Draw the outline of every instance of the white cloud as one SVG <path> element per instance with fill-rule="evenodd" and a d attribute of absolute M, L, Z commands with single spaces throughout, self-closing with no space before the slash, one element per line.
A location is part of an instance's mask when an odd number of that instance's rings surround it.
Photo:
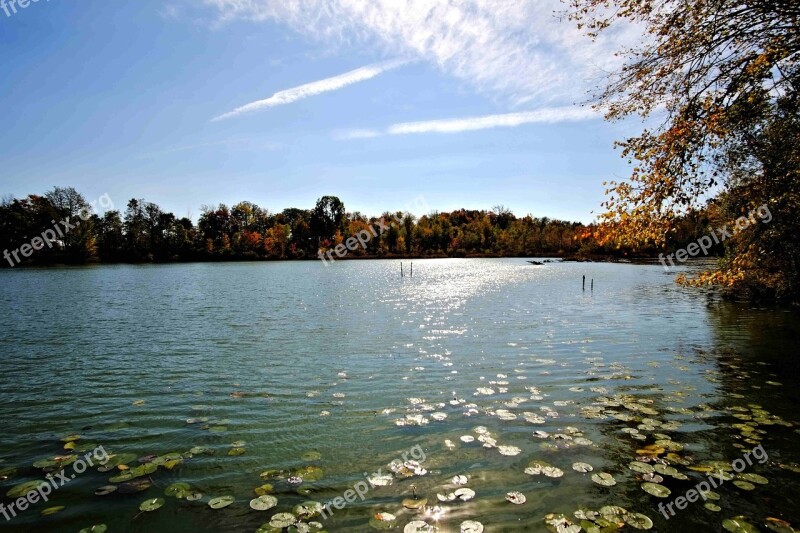
<path fill-rule="evenodd" d="M 347 130 L 334 132 L 333 137 L 338 140 L 344 140 L 361 139 L 378 137 L 384 134 L 378 130 L 370 129 L 351 129 Z"/>
<path fill-rule="evenodd" d="M 624 45 L 631 44 L 639 33 L 633 28 L 609 32 L 594 43 L 580 33 L 572 22 L 558 19 L 556 13 L 564 10 L 566 5 L 558 0 L 459 0 L 203 0 L 218 11 L 220 20 L 246 19 L 256 21 L 277 21 L 328 46 L 376 47 L 387 54 L 419 58 L 462 80 L 481 92 L 516 105 L 531 102 L 541 105 L 561 105 L 584 100 L 588 89 L 597 84 L 604 74 L 618 66 L 620 61 L 613 53 Z"/>
<path fill-rule="evenodd" d="M 560 107 L 545 108 L 533 111 L 482 116 L 400 123 L 392 125 L 384 130 L 364 129 L 349 130 L 335 133 L 334 138 L 342 140 L 369 138 L 387 135 L 399 135 L 433 133 L 458 133 L 502 127 L 515 127 L 526 124 L 543 123 L 577 122 L 602 118 L 602 114 L 588 107 L 564 106 Z"/>
<path fill-rule="evenodd" d="M 260 110 L 266 108 L 284 105 L 309 97 L 340 89 L 349 85 L 373 78 L 387 71 L 401 66 L 408 63 L 408 60 L 394 60 L 381 63 L 377 63 L 356 69 L 337 76 L 309 83 L 296 87 L 280 91 L 268 98 L 244 105 L 229 112 L 214 118 L 212 122 L 234 117 L 243 114 Z"/>

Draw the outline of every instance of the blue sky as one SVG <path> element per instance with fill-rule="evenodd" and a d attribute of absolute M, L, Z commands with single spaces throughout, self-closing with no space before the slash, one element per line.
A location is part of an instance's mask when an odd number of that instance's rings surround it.
<path fill-rule="evenodd" d="M 551 14 L 561 6 L 557 1 L 469 0 L 451 4 L 432 0 L 194 0 L 115 2 L 104 0 L 42 0 L 7 16 L 0 8 L 0 194 L 42 193 L 55 185 L 74 185 L 90 200 L 107 193 L 122 211 L 130 197 L 145 198 L 178 215 L 196 217 L 202 205 L 250 200 L 274 211 L 289 207 L 311 208 L 318 196 L 339 195 L 349 210 L 372 214 L 405 208 L 421 196 L 429 209 L 489 208 L 501 203 L 517 213 L 590 222 L 603 199 L 603 179 L 624 177 L 628 170 L 612 143 L 642 126 L 636 123 L 607 123 L 590 110 L 576 105 L 616 62 L 612 51 L 631 39 L 633 32 L 613 34 L 594 44 Z"/>

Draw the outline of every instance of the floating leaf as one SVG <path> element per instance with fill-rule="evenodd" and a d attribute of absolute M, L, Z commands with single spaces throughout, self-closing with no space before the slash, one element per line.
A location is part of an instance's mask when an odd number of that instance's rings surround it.
<path fill-rule="evenodd" d="M 460 533 L 484 533 L 484 527 L 482 523 L 476 521 L 468 520 L 461 523 L 460 528 Z"/>
<path fill-rule="evenodd" d="M 431 533 L 436 530 L 424 521 L 416 520 L 407 524 L 404 529 L 404 533 Z"/>
<path fill-rule="evenodd" d="M 299 519 L 306 520 L 314 518 L 323 512 L 323 506 L 321 503 L 314 501 L 307 501 L 293 507 L 293 512 Z"/>
<path fill-rule="evenodd" d="M 44 481 L 29 481 L 24 483 L 19 484 L 11 488 L 6 494 L 9 498 L 15 499 L 24 496 L 33 491 L 36 491 L 40 486 L 48 484 Z"/>
<path fill-rule="evenodd" d="M 651 529 L 653 526 L 653 522 L 650 518 L 645 515 L 638 513 L 632 513 L 625 515 L 624 520 L 626 524 L 636 529 L 645 530 Z"/>
<path fill-rule="evenodd" d="M 550 466 L 546 466 L 541 469 L 541 473 L 547 477 L 554 478 L 561 478 L 564 474 L 563 470 L 555 467 Z"/>
<path fill-rule="evenodd" d="M 179 499 L 183 499 L 189 494 L 191 490 L 191 486 L 187 483 L 180 482 L 176 482 L 168 486 L 165 490 L 165 495 L 169 496 L 173 496 Z"/>
<path fill-rule="evenodd" d="M 254 489 L 255 494 L 261 496 L 261 495 L 265 495 L 271 493 L 274 489 L 273 485 L 269 484 L 264 484 Z"/>
<path fill-rule="evenodd" d="M 521 452 L 521 448 L 514 446 L 498 446 L 498 450 L 501 455 L 508 456 L 518 456 Z"/>
<path fill-rule="evenodd" d="M 778 533 L 794 533 L 796 530 L 792 527 L 790 523 L 780 519 L 772 517 L 767 517 L 764 525 L 769 529 Z"/>
<path fill-rule="evenodd" d="M 662 485 L 657 484 L 649 482 L 644 482 L 641 486 L 644 491 L 656 497 L 663 498 L 668 497 L 671 493 L 670 489 Z"/>
<path fill-rule="evenodd" d="M 139 509 L 144 512 L 151 512 L 156 510 L 160 508 L 165 504 L 165 500 L 162 498 L 155 498 L 146 500 L 140 504 Z"/>
<path fill-rule="evenodd" d="M 255 510 L 260 511 L 264 511 L 268 510 L 277 506 L 278 501 L 276 497 L 269 495 L 265 494 L 258 497 L 250 501 L 250 507 Z"/>
<path fill-rule="evenodd" d="M 744 516 L 738 516 L 733 518 L 724 520 L 722 523 L 723 528 L 733 533 L 758 533 L 758 529 L 754 526 L 746 521 Z"/>
<path fill-rule="evenodd" d="M 285 528 L 295 524 L 297 520 L 295 516 L 290 513 L 276 513 L 271 519 L 269 523 L 270 526 L 278 528 Z"/>
<path fill-rule="evenodd" d="M 721 507 L 715 504 L 710 502 L 706 502 L 703 507 L 708 510 L 713 512 L 717 512 L 721 511 Z"/>
<path fill-rule="evenodd" d="M 121 484 L 118 489 L 119 493 L 124 494 L 132 494 L 145 491 L 149 489 L 152 485 L 151 481 L 147 479 L 139 479 L 131 482 Z"/>
<path fill-rule="evenodd" d="M 78 533 L 105 533 L 107 530 L 107 525 L 103 524 L 98 524 L 92 526 L 88 528 L 81 529 Z"/>
<path fill-rule="evenodd" d="M 514 491 L 506 494 L 506 500 L 513 504 L 517 505 L 521 505 L 526 503 L 527 499 L 523 494 L 519 492 Z"/>
<path fill-rule="evenodd" d="M 408 509 L 420 509 L 424 507 L 427 503 L 427 499 L 413 499 L 409 498 L 402 501 L 403 506 Z"/>
<path fill-rule="evenodd" d="M 94 494 L 98 496 L 104 496 L 112 493 L 117 491 L 118 487 L 115 485 L 107 485 L 99 488 L 95 490 Z"/>
<path fill-rule="evenodd" d="M 54 506 L 45 509 L 41 511 L 41 516 L 50 516 L 60 512 L 65 509 L 65 506 Z"/>
<path fill-rule="evenodd" d="M 741 490 L 750 491 L 755 489 L 755 485 L 752 483 L 746 481 L 738 480 L 734 480 L 733 483 L 736 487 L 740 488 Z"/>
<path fill-rule="evenodd" d="M 389 530 L 394 529 L 397 525 L 397 517 L 393 514 L 386 512 L 381 512 L 376 514 L 369 520 L 369 525 L 373 528 L 377 530 Z"/>
<path fill-rule="evenodd" d="M 229 506 L 234 503 L 235 499 L 233 496 L 225 495 L 227 496 L 222 496 L 213 498 L 209 501 L 208 505 L 213 509 L 221 509 Z"/>
<path fill-rule="evenodd" d="M 573 470 L 574 470 L 581 473 L 585 473 L 593 471 L 593 467 L 590 464 L 582 462 L 577 462 L 572 465 Z"/>
<path fill-rule="evenodd" d="M 593 482 L 602 486 L 606 486 L 608 487 L 616 485 L 616 481 L 612 475 L 604 472 L 600 472 L 602 473 L 593 474 L 591 478 Z"/>
<path fill-rule="evenodd" d="M 758 474 L 752 473 L 745 473 L 737 475 L 737 478 L 750 483 L 758 484 L 763 485 L 768 484 L 768 479 L 765 477 Z"/>
<path fill-rule="evenodd" d="M 322 479 L 324 475 L 323 469 L 317 466 L 312 466 L 301 467 L 295 472 L 295 476 L 300 478 L 304 481 L 313 482 L 318 481 Z"/>
<path fill-rule="evenodd" d="M 462 489 L 457 489 L 454 493 L 458 499 L 464 501 L 468 501 L 474 498 L 476 494 L 474 490 L 467 488 L 460 488 Z"/>
<path fill-rule="evenodd" d="M 673 476 L 679 472 L 673 467 L 665 465 L 659 463 L 654 466 L 654 471 L 662 475 Z"/>

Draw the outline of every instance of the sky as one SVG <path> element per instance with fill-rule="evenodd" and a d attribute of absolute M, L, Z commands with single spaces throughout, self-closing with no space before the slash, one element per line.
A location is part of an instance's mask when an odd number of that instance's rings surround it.
<path fill-rule="evenodd" d="M 435 210 L 508 208 L 518 214 L 591 222 L 604 198 L 603 180 L 624 178 L 630 171 L 613 144 L 643 127 L 638 121 L 608 122 L 587 104 L 591 93 L 620 62 L 614 51 L 638 38 L 634 28 L 623 28 L 593 42 L 556 13 L 565 7 L 557 0 L 279 0 L 139 0 L 131 2 L 100 0 L 40 0 L 23 7 L 0 2 L 0 195 L 26 196 L 60 186 L 74 186 L 90 201 L 106 194 L 122 212 L 130 198 L 142 198 L 178 215 L 196 219 L 202 206 L 249 200 L 274 212 L 289 207 L 311 208 L 321 195 L 338 195 L 349 210 L 375 216 L 387 210 L 409 210 L 419 215 Z"/>

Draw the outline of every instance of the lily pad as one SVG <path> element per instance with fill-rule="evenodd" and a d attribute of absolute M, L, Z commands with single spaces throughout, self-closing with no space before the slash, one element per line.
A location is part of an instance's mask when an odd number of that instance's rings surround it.
<path fill-rule="evenodd" d="M 40 512 L 41 516 L 50 516 L 60 512 L 65 509 L 65 506 L 54 506 L 45 509 Z"/>
<path fill-rule="evenodd" d="M 416 520 L 407 524 L 404 528 L 404 533 L 431 533 L 436 530 L 430 525 L 423 521 Z"/>
<path fill-rule="evenodd" d="M 265 511 L 274 508 L 278 504 L 278 499 L 274 496 L 265 494 L 258 497 L 250 501 L 250 507 L 255 510 L 260 511 Z"/>
<path fill-rule="evenodd" d="M 662 485 L 654 483 L 646 482 L 641 485 L 642 489 L 646 492 L 656 497 L 663 498 L 668 497 L 671 493 L 670 489 Z"/>
<path fill-rule="evenodd" d="M 474 498 L 476 494 L 474 490 L 464 487 L 466 488 L 457 489 L 454 493 L 457 498 L 463 501 L 468 501 Z"/>
<path fill-rule="evenodd" d="M 15 499 L 24 496 L 31 492 L 37 490 L 40 486 L 48 483 L 44 481 L 29 481 L 24 483 L 19 484 L 11 488 L 6 494 L 9 498 Z"/>
<path fill-rule="evenodd" d="M 98 496 L 104 496 L 112 493 L 118 491 L 118 486 L 114 485 L 107 485 L 99 488 L 95 490 L 94 494 Z"/>
<path fill-rule="evenodd" d="M 745 481 L 739 480 L 735 480 L 734 479 L 733 484 L 741 490 L 750 491 L 755 489 L 755 485 L 752 483 Z"/>
<path fill-rule="evenodd" d="M 581 473 L 585 473 L 593 471 L 593 467 L 590 464 L 582 462 L 577 462 L 572 465 L 573 470 L 574 470 Z"/>
<path fill-rule="evenodd" d="M 397 517 L 393 514 L 386 512 L 375 513 L 368 523 L 374 529 L 382 531 L 394 529 L 397 525 Z"/>
<path fill-rule="evenodd" d="M 323 510 L 323 506 L 321 503 L 314 501 L 307 501 L 293 507 L 293 514 L 302 520 L 307 520 L 319 516 Z"/>
<path fill-rule="evenodd" d="M 318 481 L 322 479 L 324 475 L 323 469 L 317 466 L 306 466 L 295 471 L 295 476 L 301 478 L 303 481 L 312 482 Z"/>
<path fill-rule="evenodd" d="M 745 520 L 745 516 L 737 516 L 737 517 L 726 519 L 722 522 L 722 527 L 728 531 L 735 533 L 758 533 L 758 529 L 754 526 Z"/>
<path fill-rule="evenodd" d="M 144 512 L 151 512 L 156 510 L 160 508 L 165 504 L 165 500 L 162 498 L 155 498 L 146 500 L 140 504 L 139 509 Z"/>
<path fill-rule="evenodd" d="M 737 478 L 747 482 L 762 485 L 768 484 L 768 479 L 765 477 L 758 474 L 752 473 L 744 473 L 737 475 Z"/>
<path fill-rule="evenodd" d="M 484 533 L 484 528 L 483 524 L 476 521 L 468 520 L 461 523 L 460 528 L 460 533 Z"/>
<path fill-rule="evenodd" d="M 132 494 L 140 492 L 147 490 L 152 486 L 152 482 L 147 479 L 140 479 L 119 485 L 118 490 L 120 494 Z"/>
<path fill-rule="evenodd" d="M 83 528 L 77 533 L 105 533 L 107 530 L 107 525 L 103 524 L 97 524 L 87 528 Z"/>
<path fill-rule="evenodd" d="M 272 484 L 267 483 L 255 488 L 254 490 L 255 494 L 259 496 L 268 494 L 272 492 L 273 492 L 274 488 Z"/>
<path fill-rule="evenodd" d="M 526 503 L 527 499 L 525 495 L 519 492 L 514 491 L 506 494 L 506 500 L 513 504 L 517 505 L 521 505 Z"/>
<path fill-rule="evenodd" d="M 402 501 L 403 506 L 408 509 L 420 509 L 424 507 L 427 503 L 427 499 L 415 499 L 409 498 Z"/>
<path fill-rule="evenodd" d="M 650 518 L 643 514 L 639 513 L 630 513 L 625 515 L 624 520 L 626 524 L 636 529 L 645 530 L 650 530 L 653 526 L 653 522 Z"/>
<path fill-rule="evenodd" d="M 213 498 L 209 501 L 208 505 L 213 509 L 221 509 L 229 506 L 234 503 L 235 499 L 233 496 L 227 495 Z"/>
<path fill-rule="evenodd" d="M 271 519 L 269 523 L 270 526 L 278 528 L 286 528 L 296 523 L 297 521 L 296 517 L 290 513 L 276 513 Z"/>
<path fill-rule="evenodd" d="M 614 477 L 610 474 L 604 472 L 600 472 L 602 473 L 593 474 L 591 478 L 593 482 L 602 486 L 610 487 L 616 485 L 616 481 Z"/>
<path fill-rule="evenodd" d="M 721 511 L 721 507 L 711 502 L 707 502 L 704 504 L 704 508 L 710 511 L 715 512 L 719 512 Z"/>
<path fill-rule="evenodd" d="M 780 519 L 772 517 L 768 517 L 765 521 L 764 525 L 769 529 L 778 533 L 795 533 L 796 530 L 792 527 L 790 523 Z"/>
<path fill-rule="evenodd" d="M 179 499 L 184 499 L 189 493 L 190 495 L 191 487 L 188 483 L 181 482 L 177 482 L 168 486 L 165 490 L 165 495 L 169 496 L 173 496 Z"/>

